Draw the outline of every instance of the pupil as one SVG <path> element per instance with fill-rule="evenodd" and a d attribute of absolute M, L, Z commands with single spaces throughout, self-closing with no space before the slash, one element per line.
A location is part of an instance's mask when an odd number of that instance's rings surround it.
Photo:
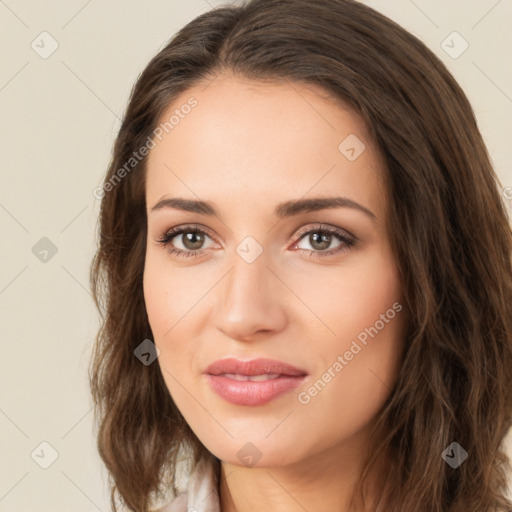
<path fill-rule="evenodd" d="M 203 242 L 203 236 L 201 233 L 195 232 L 187 232 L 184 237 L 183 240 L 184 246 L 191 250 L 195 250 L 199 249 Z"/>
<path fill-rule="evenodd" d="M 313 247 L 319 250 L 323 250 L 329 247 L 332 235 L 328 234 L 321 234 L 315 233 L 311 235 L 310 236 L 310 242 Z M 315 247 L 315 244 L 319 244 L 320 246 Z"/>

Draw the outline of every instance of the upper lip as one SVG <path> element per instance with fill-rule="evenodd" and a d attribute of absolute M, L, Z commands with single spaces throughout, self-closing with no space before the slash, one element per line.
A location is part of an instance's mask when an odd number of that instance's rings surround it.
<path fill-rule="evenodd" d="M 230 374 L 236 374 L 250 376 L 266 374 L 276 374 L 290 376 L 306 376 L 307 372 L 284 362 L 276 360 L 261 358 L 245 361 L 240 360 L 233 358 L 226 358 L 218 360 L 211 364 L 206 368 L 205 373 L 213 375 Z"/>

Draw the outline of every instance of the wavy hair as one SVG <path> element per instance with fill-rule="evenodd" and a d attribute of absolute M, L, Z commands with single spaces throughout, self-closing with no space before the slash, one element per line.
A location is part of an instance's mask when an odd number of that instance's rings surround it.
<path fill-rule="evenodd" d="M 372 432 L 372 447 L 357 489 L 363 498 L 370 474 L 383 453 L 391 453 L 390 462 L 375 510 L 390 512 L 503 512 L 512 510 L 506 495 L 510 463 L 502 443 L 512 423 L 512 234 L 499 180 L 490 160 L 467 97 L 444 65 L 421 41 L 375 10 L 352 0 L 250 0 L 244 4 L 219 7 L 197 17 L 180 30 L 148 64 L 134 86 L 115 144 L 103 187 L 97 251 L 91 266 L 91 285 L 101 320 L 89 371 L 97 428 L 97 447 L 109 474 L 112 510 L 116 510 L 117 495 L 130 511 L 146 512 L 168 491 L 177 492 L 177 469 L 183 449 L 192 467 L 209 453 L 184 420 L 168 392 L 158 364 L 144 366 L 134 355 L 134 349 L 146 338 L 153 339 L 145 308 L 142 283 L 147 232 L 145 202 L 145 156 L 120 177 L 120 170 L 153 133 L 165 109 L 181 92 L 226 70 L 253 80 L 270 80 L 321 86 L 331 97 L 349 106 L 363 119 L 383 157 L 390 200 L 390 239 L 400 272 L 405 301 L 410 317 L 400 371 L 391 394 L 383 405 Z M 469 454 L 457 469 L 446 463 L 441 454 L 455 441 Z"/>

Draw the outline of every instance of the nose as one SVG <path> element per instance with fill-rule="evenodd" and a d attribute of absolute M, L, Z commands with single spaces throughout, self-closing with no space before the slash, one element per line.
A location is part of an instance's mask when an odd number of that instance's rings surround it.
<path fill-rule="evenodd" d="M 216 327 L 227 337 L 241 341 L 250 341 L 264 333 L 269 334 L 281 331 L 286 327 L 287 317 L 284 305 L 285 300 L 280 300 L 286 291 L 285 287 L 267 266 L 267 260 L 264 253 L 254 261 L 249 263 L 235 253 L 233 257 L 233 265 L 231 270 L 221 282 L 217 288 L 216 303 L 213 310 L 213 321 Z"/>

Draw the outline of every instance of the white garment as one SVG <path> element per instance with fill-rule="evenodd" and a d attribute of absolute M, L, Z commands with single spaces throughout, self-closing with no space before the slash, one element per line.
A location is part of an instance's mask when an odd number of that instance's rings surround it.
<path fill-rule="evenodd" d="M 203 458 L 199 462 L 195 469 L 191 474 L 188 482 L 187 491 L 178 495 L 173 501 L 156 510 L 155 512 L 220 512 L 220 506 L 218 492 L 218 484 L 214 466 L 212 460 Z"/>

